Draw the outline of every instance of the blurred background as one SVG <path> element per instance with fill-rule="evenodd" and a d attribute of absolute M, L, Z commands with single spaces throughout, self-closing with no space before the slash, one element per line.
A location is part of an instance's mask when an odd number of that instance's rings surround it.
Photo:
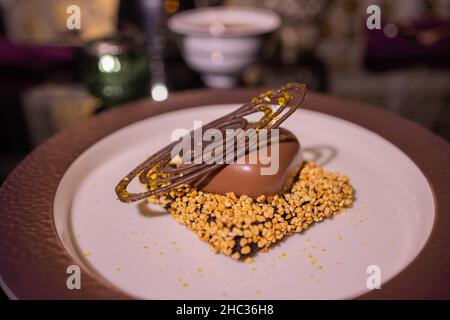
<path fill-rule="evenodd" d="M 4 179 L 15 165 L 31 150 L 52 135 L 68 126 L 130 101 L 145 98 L 162 101 L 178 91 L 213 86 L 227 87 L 276 86 L 295 81 L 305 82 L 313 90 L 341 97 L 372 103 L 388 111 L 418 122 L 450 142 L 450 0 L 263 0 L 62 0 L 0 0 L 0 182 Z M 241 6 L 266 9 L 281 16 L 281 25 L 277 30 L 265 35 L 256 55 L 252 56 L 241 70 L 233 75 L 233 81 L 224 83 L 205 82 L 200 70 L 184 58 L 182 37 L 169 30 L 167 22 L 171 17 L 190 9 L 220 6 Z M 368 30 L 366 8 L 375 3 L 381 8 L 381 30 Z M 81 9 L 81 29 L 68 29 L 67 20 L 73 11 L 66 11 L 73 3 Z M 203 58 L 216 64 L 226 61 L 222 53 L 216 51 Z"/>

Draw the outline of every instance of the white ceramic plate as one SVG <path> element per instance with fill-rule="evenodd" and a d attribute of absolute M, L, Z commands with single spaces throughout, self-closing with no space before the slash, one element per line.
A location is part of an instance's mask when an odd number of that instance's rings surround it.
<path fill-rule="evenodd" d="M 425 177 L 416 165 L 396 147 L 375 133 L 349 122 L 316 112 L 301 110 L 293 114 L 283 125 L 294 133 L 301 141 L 306 159 L 314 159 L 328 170 L 338 171 L 349 176 L 356 191 L 355 206 L 332 219 L 314 225 L 304 233 L 291 236 L 265 253 L 258 253 L 252 264 L 246 264 L 212 252 L 207 244 L 199 240 L 195 234 L 163 212 L 153 212 L 143 204 L 124 204 L 117 200 L 114 190 L 116 183 L 138 163 L 168 143 L 172 130 L 181 127 L 191 129 L 195 120 L 209 121 L 230 112 L 237 105 L 219 105 L 189 109 L 168 113 L 140 121 L 102 139 L 82 154 L 69 168 L 60 183 L 54 201 L 55 226 L 66 248 L 80 264 L 84 264 L 95 274 L 136 298 L 165 299 L 340 299 L 357 297 L 367 291 L 367 268 L 372 265 L 380 266 L 382 284 L 404 269 L 421 251 L 432 230 L 435 208 L 432 191 Z"/>

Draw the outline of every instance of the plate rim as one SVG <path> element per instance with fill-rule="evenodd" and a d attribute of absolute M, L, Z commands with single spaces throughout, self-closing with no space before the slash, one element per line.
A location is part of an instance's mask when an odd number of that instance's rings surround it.
<path fill-rule="evenodd" d="M 82 290 L 68 290 L 65 285 L 67 275 L 65 269 L 76 262 L 66 251 L 58 236 L 53 221 L 53 201 L 59 182 L 68 168 L 78 156 L 97 141 L 113 132 L 137 121 L 161 114 L 186 108 L 218 104 L 241 103 L 260 93 L 264 88 L 250 89 L 219 90 L 209 89 L 192 90 L 173 94 L 168 100 L 161 102 L 146 100 L 130 103 L 120 108 L 116 108 L 73 126 L 54 136 L 31 152 L 9 175 L 0 188 L 0 240 L 2 244 L 0 248 L 0 284 L 5 291 L 11 293 L 10 298 L 27 299 L 129 299 L 133 298 L 117 288 L 98 279 L 82 266 Z M 435 222 L 430 237 L 421 252 L 403 271 L 383 285 L 382 290 L 374 290 L 357 298 L 359 299 L 411 299 L 450 298 L 450 252 L 446 249 L 450 239 L 450 233 L 446 231 L 446 226 L 450 225 L 450 144 L 442 138 L 413 122 L 388 113 L 378 108 L 362 103 L 319 94 L 311 94 L 305 104 L 305 108 L 343 119 L 363 127 L 379 135 L 396 146 L 412 160 L 426 177 L 433 192 L 436 207 Z M 443 272 L 433 272 L 438 266 Z"/>

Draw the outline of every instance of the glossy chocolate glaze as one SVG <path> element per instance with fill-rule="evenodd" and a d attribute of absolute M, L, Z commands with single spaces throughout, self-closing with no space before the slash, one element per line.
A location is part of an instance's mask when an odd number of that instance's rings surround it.
<path fill-rule="evenodd" d="M 296 137 L 288 130 L 280 128 L 279 157 L 279 168 L 276 174 L 272 175 L 261 175 L 261 167 L 269 167 L 270 165 L 262 165 L 259 160 L 256 164 L 248 164 L 249 154 L 245 155 L 246 160 L 244 164 L 233 164 L 225 165 L 197 180 L 191 183 L 192 186 L 209 193 L 224 194 L 228 192 L 234 192 L 237 196 L 246 195 L 255 199 L 261 195 L 269 196 L 282 193 L 289 189 L 295 176 L 300 168 L 302 161 L 302 156 L 300 148 L 300 144 Z M 270 143 L 268 146 L 269 155 L 272 149 Z"/>

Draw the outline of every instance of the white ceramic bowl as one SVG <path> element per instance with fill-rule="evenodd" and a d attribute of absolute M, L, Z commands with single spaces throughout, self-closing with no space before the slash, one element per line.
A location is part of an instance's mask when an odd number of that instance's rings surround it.
<path fill-rule="evenodd" d="M 180 46 L 183 56 L 190 68 L 201 73 L 204 81 L 208 86 L 224 88 L 234 86 L 241 71 L 255 60 L 262 44 L 262 35 L 272 32 L 280 26 L 281 21 L 278 15 L 270 11 L 261 9 L 241 7 L 215 7 L 191 10 L 174 15 L 168 22 L 168 26 L 171 31 L 181 36 Z"/>

